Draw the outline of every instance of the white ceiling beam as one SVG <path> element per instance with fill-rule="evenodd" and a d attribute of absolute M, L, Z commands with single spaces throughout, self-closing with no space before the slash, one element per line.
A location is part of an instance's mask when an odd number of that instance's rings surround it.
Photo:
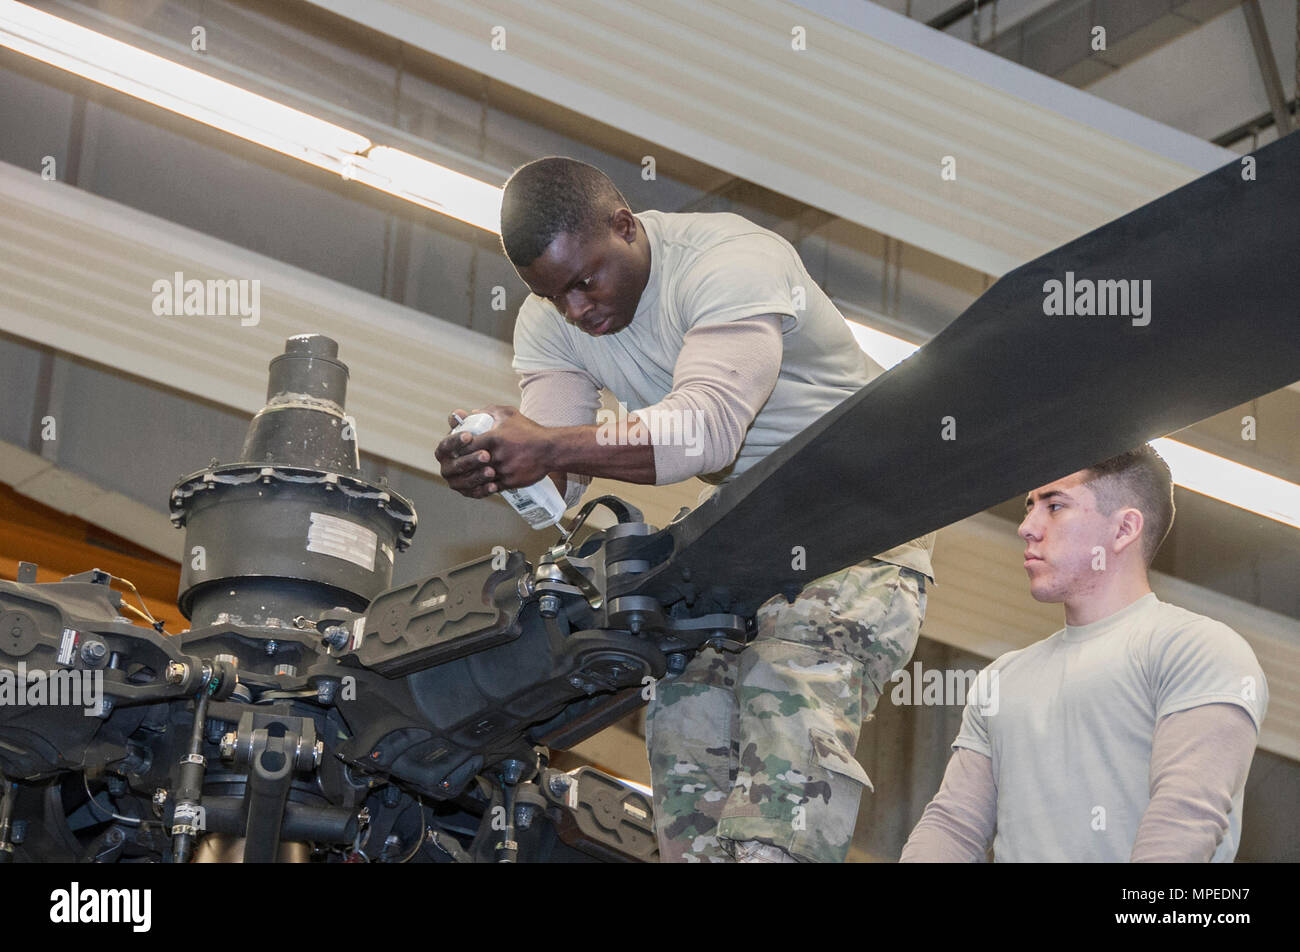
<path fill-rule="evenodd" d="M 989 274 L 999 275 L 1232 159 L 1233 155 L 869 3 L 834 0 L 664 0 L 652 6 L 630 0 L 531 0 L 312 0 L 316 5 L 570 110 L 811 205 Z M 940 179 L 941 160 L 956 157 L 957 180 Z M 791 48 L 796 30 L 802 27 L 807 49 Z"/>

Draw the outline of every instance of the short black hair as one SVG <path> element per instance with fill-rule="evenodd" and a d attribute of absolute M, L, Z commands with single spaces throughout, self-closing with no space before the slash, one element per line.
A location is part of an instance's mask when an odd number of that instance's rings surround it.
<path fill-rule="evenodd" d="M 527 267 L 540 256 L 557 236 L 567 233 L 583 239 L 591 235 L 602 225 L 607 225 L 618 207 L 627 207 L 626 199 L 606 174 L 596 167 L 568 157 L 550 156 L 523 165 L 512 174 L 504 188 L 501 212 L 501 242 L 506 255 L 516 268 Z"/>
<path fill-rule="evenodd" d="M 1171 528 L 1175 513 L 1172 474 L 1167 463 L 1149 443 L 1138 448 L 1118 455 L 1087 468 L 1085 483 L 1090 486 L 1096 498 L 1099 511 L 1108 516 L 1122 506 L 1131 506 L 1140 510 L 1144 517 L 1142 552 L 1148 567 Z"/>

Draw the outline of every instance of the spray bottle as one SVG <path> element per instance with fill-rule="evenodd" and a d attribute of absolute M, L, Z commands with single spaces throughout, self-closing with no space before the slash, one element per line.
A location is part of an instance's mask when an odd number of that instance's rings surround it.
<path fill-rule="evenodd" d="M 499 494 L 536 530 L 545 529 L 558 523 L 566 509 L 565 501 L 549 477 L 545 475 L 541 480 L 527 487 L 516 489 L 502 489 Z M 463 420 L 457 415 L 458 425 L 452 431 L 452 436 L 467 431 L 475 436 L 491 430 L 497 423 L 491 414 L 481 412 L 472 414 Z"/>

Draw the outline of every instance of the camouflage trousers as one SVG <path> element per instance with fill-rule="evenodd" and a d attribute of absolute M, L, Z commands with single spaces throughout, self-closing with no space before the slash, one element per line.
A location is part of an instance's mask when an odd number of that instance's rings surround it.
<path fill-rule="evenodd" d="M 656 831 L 662 862 L 731 862 L 736 843 L 754 840 L 777 846 L 803 862 L 843 862 L 852 838 L 863 788 L 872 784 L 854 755 L 862 722 L 870 717 L 890 677 L 906 665 L 915 648 L 926 602 L 925 575 L 873 559 L 809 583 L 792 604 L 777 596 L 758 610 L 756 638 L 739 654 L 707 649 L 696 655 L 677 678 L 658 682 L 646 718 L 647 747 L 651 768 Z"/>

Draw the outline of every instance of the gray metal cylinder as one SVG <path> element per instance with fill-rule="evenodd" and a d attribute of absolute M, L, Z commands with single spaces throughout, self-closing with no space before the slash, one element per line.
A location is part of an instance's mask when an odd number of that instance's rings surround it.
<path fill-rule="evenodd" d="M 359 610 L 391 585 L 394 556 L 408 545 L 417 523 L 414 508 L 403 496 L 361 479 L 356 433 L 344 410 L 348 370 L 337 358 L 337 343 L 320 335 L 304 335 L 288 340 L 285 353 L 271 361 L 268 403 L 251 421 L 241 461 L 200 470 L 176 483 L 171 496 L 171 521 L 187 530 L 178 606 L 197 628 L 216 623 L 219 615 L 237 616 L 242 624 L 256 626 L 301 615 L 312 618 L 336 606 Z"/>
<path fill-rule="evenodd" d="M 359 449 L 354 425 L 344 412 L 348 374 L 347 366 L 337 360 L 337 342 L 319 335 L 301 335 L 287 340 L 285 353 L 273 359 L 270 365 L 267 403 L 255 416 L 250 425 L 240 459 L 252 462 L 266 462 L 282 466 L 302 466 L 355 475 L 359 474 Z"/>

